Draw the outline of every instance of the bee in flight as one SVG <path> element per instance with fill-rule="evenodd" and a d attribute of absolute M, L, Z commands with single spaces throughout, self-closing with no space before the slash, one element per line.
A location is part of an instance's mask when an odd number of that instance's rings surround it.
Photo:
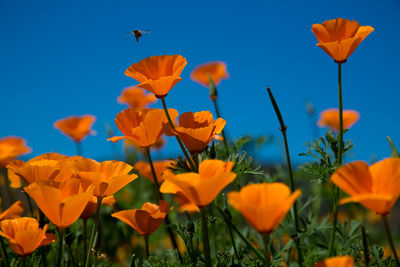
<path fill-rule="evenodd" d="M 142 30 L 136 29 L 131 32 L 126 33 L 126 35 L 131 35 L 132 33 L 135 37 L 137 42 L 139 42 L 139 38 L 142 37 L 143 34 L 146 34 L 152 32 L 149 30 Z"/>

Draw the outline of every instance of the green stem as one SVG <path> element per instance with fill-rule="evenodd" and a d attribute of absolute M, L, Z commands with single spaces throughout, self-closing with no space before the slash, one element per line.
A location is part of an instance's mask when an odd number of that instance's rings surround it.
<path fill-rule="evenodd" d="M 86 253 L 88 249 L 87 246 L 87 219 L 82 219 L 83 225 L 82 224 L 83 230 L 83 238 L 84 258 L 83 262 L 86 262 L 87 255 Z"/>
<path fill-rule="evenodd" d="M 64 233 L 64 229 L 62 228 L 57 228 L 59 235 L 59 245 L 58 250 L 57 263 L 57 267 L 61 267 L 62 259 L 62 251 L 63 245 Z"/>
<path fill-rule="evenodd" d="M 364 254 L 365 263 L 366 267 L 370 266 L 369 265 L 370 260 L 370 256 L 369 252 L 367 236 L 365 231 L 365 227 L 363 226 L 361 227 L 362 233 L 362 238 Z"/>
<path fill-rule="evenodd" d="M 76 144 L 77 155 L 82 156 L 82 149 L 81 142 L 75 142 Z"/>
<path fill-rule="evenodd" d="M 343 153 L 343 111 L 342 90 L 342 86 L 341 69 L 342 63 L 338 63 L 338 84 L 339 106 L 339 122 L 338 145 L 338 151 L 337 160 L 338 166 L 342 165 Z M 333 215 L 333 220 L 330 240 L 329 244 L 328 253 L 329 257 L 333 256 L 334 252 L 334 245 L 336 233 L 337 217 L 338 210 L 337 205 L 338 207 L 339 189 L 337 186 L 334 186 L 334 192 Z"/>
<path fill-rule="evenodd" d="M 143 238 L 144 236 L 145 244 L 145 258 L 148 258 L 150 254 L 149 253 L 149 235 L 144 235 Z"/>
<path fill-rule="evenodd" d="M 217 117 L 217 118 L 221 118 L 220 112 L 219 109 L 217 102 L 217 99 L 216 98 L 212 98 L 212 99 L 215 109 Z M 228 149 L 228 145 L 224 129 L 222 131 L 223 142 L 226 149 Z"/>
<path fill-rule="evenodd" d="M 266 263 L 264 257 L 248 240 L 232 222 L 230 219 L 224 212 L 220 207 L 216 206 L 217 209 L 221 215 L 224 219 L 224 220 L 238 235 L 247 246 L 247 247 L 255 253 L 257 257 L 265 263 Z"/>
<path fill-rule="evenodd" d="M 91 257 L 90 257 L 93 244 L 95 235 L 96 235 L 96 231 L 98 230 L 99 216 L 101 204 L 103 197 L 97 197 L 97 205 L 95 217 L 95 221 L 93 227 L 90 240 L 89 245 L 86 256 L 86 260 L 85 267 L 89 267 Z"/>
<path fill-rule="evenodd" d="M 388 215 L 382 215 L 382 217 L 384 224 L 385 229 L 388 239 L 390 246 L 392 250 L 393 254 L 394 255 L 397 266 L 400 267 L 400 263 L 399 260 L 394 243 L 392 237 L 392 235 L 390 227 L 388 223 L 387 216 Z"/>
<path fill-rule="evenodd" d="M 266 266 L 269 267 L 270 265 L 270 257 L 269 242 L 270 234 L 268 233 L 264 234 L 262 234 L 262 236 L 264 244 L 265 258 L 266 262 Z"/>
<path fill-rule="evenodd" d="M 186 150 L 186 149 L 179 136 L 177 135 L 175 135 L 177 141 L 182 151 L 192 170 L 194 171 L 197 169 L 191 158 Z M 161 98 L 162 104 L 167 118 L 170 125 L 174 130 L 175 128 L 175 127 L 172 121 L 167 108 L 164 98 Z"/>
<path fill-rule="evenodd" d="M 211 267 L 210 247 L 209 243 L 208 228 L 206 212 L 206 207 L 201 207 L 200 209 L 201 213 L 201 217 L 202 231 L 203 244 L 205 260 L 205 266 L 207 267 Z"/>
<path fill-rule="evenodd" d="M 232 244 L 234 251 L 235 256 L 238 261 L 239 259 L 239 255 L 237 250 L 235 241 L 231 226 L 228 223 L 228 229 L 230 236 Z"/>
<path fill-rule="evenodd" d="M 28 194 L 24 191 L 24 193 L 26 197 L 28 204 L 31 215 L 32 216 L 34 216 L 33 206 L 30 198 Z"/>
<path fill-rule="evenodd" d="M 9 260 L 8 255 L 5 244 L 4 245 L 3 237 L 0 237 L 0 241 L 2 249 L 2 257 L 4 260 L 6 264 L 6 266 L 10 266 L 10 264 Z"/>
<path fill-rule="evenodd" d="M 78 266 L 75 261 L 71 245 L 68 245 L 67 247 L 68 251 L 72 264 L 72 266 Z"/>

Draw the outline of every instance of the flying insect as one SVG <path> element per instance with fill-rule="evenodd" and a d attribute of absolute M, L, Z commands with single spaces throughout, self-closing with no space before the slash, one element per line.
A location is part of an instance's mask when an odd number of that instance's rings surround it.
<path fill-rule="evenodd" d="M 136 29 L 131 32 L 127 32 L 126 35 L 129 36 L 127 35 L 131 35 L 133 34 L 136 39 L 137 42 L 139 42 L 139 38 L 142 37 L 143 34 L 146 34 L 152 32 L 149 30 L 142 30 Z"/>

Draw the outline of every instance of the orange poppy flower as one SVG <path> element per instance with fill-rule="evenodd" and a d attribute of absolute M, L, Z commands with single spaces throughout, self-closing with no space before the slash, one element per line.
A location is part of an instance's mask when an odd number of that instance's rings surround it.
<path fill-rule="evenodd" d="M 89 219 L 95 212 L 97 207 L 97 203 L 98 199 L 97 198 L 93 196 L 86 206 L 84 210 L 80 216 L 81 219 Z M 102 199 L 101 205 L 105 205 L 112 206 L 116 203 L 114 196 L 109 196 Z"/>
<path fill-rule="evenodd" d="M 10 187 L 17 188 L 21 187 L 20 177 L 26 184 L 30 184 L 38 181 L 45 180 L 55 180 L 59 181 L 69 179 L 72 175 L 67 167 L 69 166 L 64 166 L 63 163 L 69 157 L 56 153 L 46 153 L 31 159 L 26 162 L 19 160 L 15 160 L 11 162 L 7 165 L 8 171 L 8 177 L 10 181 Z"/>
<path fill-rule="evenodd" d="M 336 19 L 328 20 L 320 24 L 316 24 L 312 25 L 312 30 L 316 37 L 319 43 L 316 45 L 321 48 L 338 63 L 344 63 L 350 55 L 354 52 L 357 47 L 374 29 L 372 26 L 361 26 L 357 21 L 346 19 L 338 18 Z"/>
<path fill-rule="evenodd" d="M 46 224 L 43 229 L 39 228 L 39 224 L 37 220 L 33 218 L 26 217 L 16 218 L 17 219 L 4 220 L 0 222 L 1 228 L 0 235 L 6 238 L 8 241 L 12 250 L 20 256 L 25 257 L 31 255 L 38 247 L 42 246 L 47 245 L 55 241 L 55 234 L 46 234 L 47 226 Z"/>
<path fill-rule="evenodd" d="M 40 181 L 23 188 L 35 202 L 40 209 L 47 217 L 51 221 L 59 228 L 64 228 L 68 227 L 78 219 L 87 205 L 87 204 L 91 199 L 93 195 L 93 186 L 89 186 L 85 190 L 80 180 L 76 178 L 72 178 L 63 182 L 49 181 Z"/>
<path fill-rule="evenodd" d="M 198 66 L 192 71 L 190 76 L 192 80 L 199 83 L 204 86 L 208 88 L 210 85 L 210 79 L 208 75 L 210 75 L 211 78 L 213 82 L 217 87 L 223 79 L 225 79 L 229 78 L 229 74 L 227 71 L 227 67 L 225 63 L 220 61 L 216 61 L 214 62 L 209 62 Z"/>
<path fill-rule="evenodd" d="M 130 66 L 125 72 L 126 75 L 136 80 L 140 83 L 136 86 L 145 89 L 153 93 L 158 98 L 164 98 L 175 85 L 182 80 L 180 75 L 187 63 L 186 59 L 180 55 L 164 55 L 162 56 L 154 56 L 146 58 Z"/>
<path fill-rule="evenodd" d="M 301 193 L 301 190 L 296 190 L 292 195 L 288 186 L 282 183 L 262 183 L 260 184 L 253 184 L 245 186 L 238 192 L 231 192 L 227 195 L 229 203 L 244 216 L 249 223 L 261 234 L 270 234 L 281 222 L 285 216 Z"/>
<path fill-rule="evenodd" d="M 93 194 L 98 197 L 105 197 L 110 196 L 114 194 L 125 186 L 129 183 L 139 177 L 135 174 L 129 174 L 133 167 L 126 163 L 119 161 L 112 160 L 114 161 L 104 161 L 100 163 L 96 162 L 96 164 L 91 166 L 91 170 L 82 171 L 78 171 L 77 174 L 81 179 L 88 184 L 94 185 L 94 189 Z"/>
<path fill-rule="evenodd" d="M 113 141 L 114 143 L 122 139 L 127 139 L 131 141 L 140 147 L 145 148 L 155 145 L 163 133 L 163 124 L 167 124 L 168 122 L 163 109 L 144 109 L 140 111 L 136 111 L 130 108 L 124 110 L 117 114 L 115 121 L 117 126 L 123 134 L 125 136 L 120 136 L 114 137 L 107 139 Z M 175 120 L 179 113 L 174 109 L 167 109 L 170 115 L 172 120 Z"/>
<path fill-rule="evenodd" d="M 212 113 L 208 111 L 195 112 L 197 113 L 189 112 L 183 113 L 179 118 L 179 125 L 173 129 L 168 125 L 164 123 L 165 134 L 170 135 L 175 134 L 179 136 L 187 148 L 191 153 L 200 153 L 207 147 L 209 143 L 215 139 L 217 135 L 221 133 L 226 123 L 225 119 L 219 118 L 214 121 Z"/>
<path fill-rule="evenodd" d="M 97 117 L 90 115 L 84 115 L 82 116 L 72 116 L 56 121 L 53 126 L 64 134 L 72 139 L 76 142 L 80 142 L 88 135 L 94 132 L 91 128 Z"/>
<path fill-rule="evenodd" d="M 157 180 L 160 185 L 163 180 L 162 174 L 168 167 L 172 167 L 172 163 L 175 161 L 169 160 L 165 160 L 163 161 L 154 161 L 153 164 L 156 174 Z M 146 178 L 152 182 L 154 182 L 153 175 L 151 171 L 150 164 L 147 162 L 142 161 L 138 161 L 134 166 L 134 168 L 138 171 L 140 175 Z"/>
<path fill-rule="evenodd" d="M 181 192 L 180 188 L 168 180 L 163 182 L 162 187 L 163 193 L 168 193 L 175 194 L 174 197 L 174 201 L 176 201 L 179 205 L 178 212 L 184 213 L 186 211 L 191 214 L 193 213 L 200 212 L 200 210 L 198 206 L 189 199 L 187 198 L 183 192 Z M 170 174 L 164 174 L 167 176 L 172 174 L 173 175 L 172 171 L 171 170 L 167 170 L 164 172 L 171 172 Z"/>
<path fill-rule="evenodd" d="M 9 136 L 11 137 L 5 137 L 0 139 L 0 167 L 3 167 L 16 158 L 24 154 L 31 152 L 31 148 L 26 146 L 26 144 L 25 140 L 19 137 L 15 137 Z"/>
<path fill-rule="evenodd" d="M 353 267 L 354 265 L 354 261 L 352 257 L 347 255 L 343 256 L 332 257 L 324 260 L 324 261 L 316 263 L 314 266 L 315 267 Z"/>
<path fill-rule="evenodd" d="M 388 214 L 400 195 L 400 158 L 387 158 L 368 167 L 367 163 L 360 161 L 353 162 L 340 167 L 331 177 L 331 181 L 350 196 L 341 200 L 340 203 L 343 204 L 350 202 L 358 202 L 367 208 L 381 215 L 385 215 Z"/>
<path fill-rule="evenodd" d="M 338 132 L 340 127 L 339 124 L 339 110 L 334 108 L 330 109 L 327 109 L 320 113 L 320 118 L 318 122 L 318 127 L 323 127 L 327 126 L 332 129 Z M 350 128 L 359 120 L 360 116 L 358 112 L 354 110 L 343 110 L 343 127 L 344 129 L 348 129 Z"/>
<path fill-rule="evenodd" d="M 118 212 L 112 214 L 112 217 L 114 217 L 129 225 L 137 232 L 141 235 L 150 235 L 157 230 L 162 223 L 167 214 L 171 209 L 166 201 L 160 199 L 160 205 L 153 204 L 149 202 L 144 203 L 141 209 L 126 210 Z"/>
<path fill-rule="evenodd" d="M 226 162 L 219 160 L 203 160 L 199 166 L 199 173 L 185 173 L 176 175 L 170 171 L 165 171 L 163 174 L 164 179 L 170 183 L 174 184 L 184 196 L 196 205 L 201 208 L 209 205 L 225 187 L 229 184 L 236 178 L 236 174 L 232 172 L 234 162 Z M 160 188 L 160 192 L 165 193 L 176 193 L 169 191 L 171 190 L 167 187 L 168 183 L 164 182 Z"/>
<path fill-rule="evenodd" d="M 0 221 L 7 219 L 14 219 L 20 217 L 24 211 L 24 203 L 21 201 L 16 201 L 15 203 L 10 206 L 10 207 L 0 214 Z"/>
<path fill-rule="evenodd" d="M 144 89 L 135 87 L 136 86 L 132 86 L 132 87 L 125 88 L 121 94 L 117 99 L 118 103 L 123 103 L 129 105 L 132 109 L 136 110 L 140 110 L 146 107 L 150 104 L 154 103 L 158 100 L 157 99 L 154 95 L 155 94 L 146 94 Z"/>

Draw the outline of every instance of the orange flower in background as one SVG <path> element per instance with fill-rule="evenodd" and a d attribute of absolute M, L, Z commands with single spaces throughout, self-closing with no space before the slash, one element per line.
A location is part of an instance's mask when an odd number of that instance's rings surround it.
<path fill-rule="evenodd" d="M 168 185 L 167 181 L 175 185 L 184 196 L 199 207 L 204 207 L 209 205 L 225 187 L 229 184 L 236 178 L 236 174 L 232 172 L 234 162 L 226 162 L 219 160 L 203 160 L 199 166 L 199 173 L 185 173 L 176 175 L 170 171 L 165 171 L 163 174 L 165 181 L 160 188 L 160 192 L 165 193 L 176 193 L 174 192 L 168 192 L 171 190 L 166 186 Z"/>
<path fill-rule="evenodd" d="M 156 174 L 157 179 L 159 184 L 164 180 L 162 176 L 162 174 L 168 167 L 172 167 L 172 163 L 176 162 L 175 161 L 169 160 L 164 160 L 162 161 L 154 161 L 153 164 Z M 154 182 L 153 177 L 151 170 L 149 162 L 139 161 L 134 165 L 134 168 L 138 171 L 140 175 L 146 178 L 152 182 Z"/>
<path fill-rule="evenodd" d="M 81 219 L 85 219 L 86 220 L 90 218 L 95 212 L 97 207 L 97 203 L 98 199 L 97 198 L 93 196 L 86 206 L 84 210 L 80 216 Z M 105 205 L 112 206 L 114 205 L 116 201 L 114 197 L 115 196 L 109 196 L 102 199 L 101 205 Z"/>
<path fill-rule="evenodd" d="M 209 62 L 198 66 L 192 71 L 190 76 L 192 80 L 199 83 L 204 86 L 208 88 L 210 85 L 210 80 L 209 76 L 210 76 L 215 85 L 218 86 L 223 79 L 225 79 L 229 78 L 229 74 L 227 71 L 227 67 L 225 63 L 220 61 L 216 61 L 214 62 Z"/>
<path fill-rule="evenodd" d="M 18 218 L 9 220 L 3 220 L 0 224 L 1 228 L 0 235 L 7 239 L 13 251 L 21 257 L 25 257 L 31 255 L 38 247 L 42 246 L 47 245 L 55 241 L 55 234 L 46 234 L 47 226 L 46 224 L 43 229 L 39 228 L 39 224 L 37 220 L 33 218 L 25 217 Z"/>
<path fill-rule="evenodd" d="M 125 72 L 126 75 L 136 80 L 140 83 L 136 86 L 145 89 L 153 93 L 158 98 L 164 98 L 175 85 L 182 80 L 180 75 L 187 63 L 186 59 L 180 55 L 164 55 L 162 56 L 154 56 L 146 58 L 130 66 Z"/>
<path fill-rule="evenodd" d="M 324 261 L 316 263 L 314 266 L 315 267 L 353 267 L 354 265 L 354 261 L 352 257 L 347 255 L 343 256 L 332 257 L 324 260 Z"/>
<path fill-rule="evenodd" d="M 41 181 L 30 185 L 24 188 L 25 192 L 34 200 L 39 208 L 46 216 L 53 223 L 59 228 L 64 228 L 68 227 L 78 219 L 93 196 L 93 186 L 89 186 L 88 188 L 84 189 L 80 180 L 76 178 L 72 178 L 64 182 L 48 181 Z"/>
<path fill-rule="evenodd" d="M 131 141 L 140 147 L 145 148 L 152 146 L 156 144 L 163 133 L 163 124 L 169 123 L 163 109 L 144 109 L 140 111 L 136 111 L 130 108 L 124 110 L 117 114 L 115 121 L 117 126 L 124 136 L 120 136 L 114 137 L 107 139 L 113 141 L 114 143 L 122 139 L 127 139 Z M 179 113 L 174 109 L 167 109 L 170 115 L 172 120 L 175 120 Z"/>
<path fill-rule="evenodd" d="M 338 63 L 344 63 L 350 55 L 354 52 L 357 47 L 374 29 L 372 26 L 361 26 L 357 21 L 346 19 L 338 18 L 336 19 L 328 20 L 320 24 L 316 24 L 312 25 L 312 30 L 316 37 L 319 43 L 316 45 L 321 48 Z"/>
<path fill-rule="evenodd" d="M 72 116 L 56 121 L 53 126 L 64 134 L 72 139 L 76 142 L 80 142 L 88 135 L 93 133 L 93 130 L 91 128 L 97 117 L 90 115 L 84 115 L 82 116 Z"/>
<path fill-rule="evenodd" d="M 136 110 L 140 110 L 146 107 L 150 104 L 154 103 L 158 100 L 157 99 L 154 94 L 146 94 L 144 89 L 135 87 L 136 86 L 132 86 L 132 87 L 125 88 L 121 94 L 117 99 L 118 103 L 121 103 L 129 105 L 132 109 Z"/>
<path fill-rule="evenodd" d="M 133 167 L 125 162 L 118 161 L 112 160 L 114 161 L 104 161 L 100 163 L 93 165 L 91 170 L 82 171 L 78 171 L 77 174 L 85 183 L 94 185 L 93 194 L 97 197 L 104 197 L 111 196 L 138 177 L 136 174 L 129 174 Z"/>
<path fill-rule="evenodd" d="M 10 207 L 0 214 L 0 221 L 7 219 L 14 219 L 20 217 L 24 211 L 24 203 L 21 201 L 16 201 L 15 203 L 10 206 Z M 1 200 L 0 202 L 1 204 Z"/>
<path fill-rule="evenodd" d="M 3 167 L 16 158 L 20 156 L 31 152 L 31 148 L 26 146 L 26 141 L 19 137 L 15 137 L 11 136 L 9 137 L 5 137 L 0 139 L 0 167 Z"/>
<path fill-rule="evenodd" d="M 166 201 L 160 199 L 160 205 L 153 204 L 149 202 L 144 203 L 141 209 L 126 210 L 118 212 L 112 214 L 112 217 L 114 217 L 129 225 L 137 232 L 141 235 L 150 235 L 157 230 L 162 223 L 167 214 L 171 209 Z"/>
<path fill-rule="evenodd" d="M 320 118 L 317 124 L 318 124 L 319 127 L 324 127 L 326 126 L 338 132 L 340 127 L 339 126 L 339 110 L 334 108 L 330 109 L 327 109 L 320 113 Z M 343 127 L 344 129 L 348 129 L 350 128 L 359 120 L 360 116 L 358 112 L 354 110 L 343 110 Z"/>
<path fill-rule="evenodd" d="M 249 223 L 261 234 L 270 234 L 281 222 L 294 203 L 301 193 L 301 190 L 296 190 L 292 195 L 288 186 L 282 183 L 261 183 L 259 184 L 253 184 L 245 186 L 238 192 L 231 192 L 227 195 L 229 203 L 244 216 Z"/>
<path fill-rule="evenodd" d="M 180 137 L 187 148 L 191 153 L 200 153 L 207 147 L 209 143 L 215 139 L 216 135 L 220 134 L 225 126 L 226 122 L 224 119 L 220 118 L 214 121 L 212 113 L 208 111 L 195 112 L 197 113 L 189 112 L 183 113 L 179 118 L 179 125 L 173 129 L 167 124 L 164 125 L 165 131 L 167 135 L 172 135 L 172 133 L 177 135 Z"/>
<path fill-rule="evenodd" d="M 184 213 L 186 211 L 191 214 L 193 213 L 200 212 L 200 210 L 198 206 L 189 199 L 184 194 L 179 187 L 167 180 L 163 182 L 162 187 L 162 192 L 164 193 L 168 193 L 175 194 L 173 198 L 179 205 L 178 212 Z M 166 175 L 164 176 L 173 175 L 172 171 L 170 170 L 166 170 L 166 172 L 172 172 L 168 174 L 164 174 Z"/>
<path fill-rule="evenodd" d="M 388 158 L 368 166 L 366 162 L 358 161 L 347 164 L 339 168 L 331 177 L 331 181 L 350 196 L 341 200 L 340 203 L 343 204 L 350 202 L 358 202 L 367 208 L 381 215 L 385 215 L 388 214 L 400 195 L 400 158 Z"/>

